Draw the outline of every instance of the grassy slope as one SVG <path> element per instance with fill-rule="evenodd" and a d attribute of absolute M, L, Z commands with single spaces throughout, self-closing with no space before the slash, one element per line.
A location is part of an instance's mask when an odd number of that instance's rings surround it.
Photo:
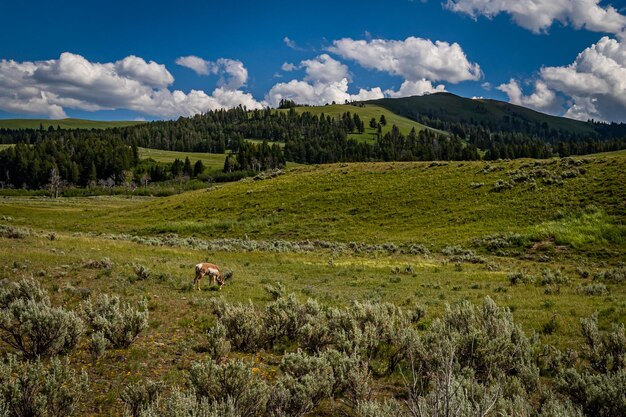
<path fill-rule="evenodd" d="M 170 163 L 177 159 L 184 161 L 187 156 L 190 160 L 193 165 L 197 160 L 201 160 L 206 167 L 210 169 L 223 169 L 226 154 L 217 154 L 193 152 L 182 152 L 145 148 L 139 147 L 139 155 L 141 159 L 151 158 L 158 162 L 163 162 Z"/>
<path fill-rule="evenodd" d="M 626 194 L 626 156 L 588 157 L 584 175 L 566 180 L 563 186 L 539 184 L 537 190 L 531 190 L 526 183 L 500 193 L 491 191 L 496 180 L 508 178 L 507 172 L 529 162 L 522 160 L 492 163 L 480 162 L 456 162 L 432 166 L 428 163 L 368 163 L 297 167 L 280 177 L 263 181 L 242 181 L 139 204 L 119 212 L 105 212 L 94 209 L 71 217 L 63 216 L 50 220 L 61 230 L 78 230 L 128 232 L 145 235 L 170 232 L 205 237 L 222 237 L 279 238 L 291 240 L 310 239 L 379 242 L 426 242 L 438 245 L 465 243 L 478 236 L 505 231 L 529 231 L 538 224 L 552 220 L 560 213 L 578 210 L 593 204 L 624 222 Z M 25 224 L 46 222 L 45 216 L 39 216 L 35 208 L 12 201 L 9 205 L 0 203 L 0 214 L 26 216 Z M 549 170 L 560 170 L 558 162 L 554 160 L 545 167 Z M 482 169 L 488 165 L 501 170 L 484 173 Z M 481 188 L 473 188 L 471 183 L 483 183 Z"/>
<path fill-rule="evenodd" d="M 297 107 L 295 110 L 300 113 L 305 112 L 309 112 L 315 115 L 319 115 L 323 113 L 324 115 L 339 118 L 344 113 L 349 111 L 352 115 L 357 113 L 365 125 L 365 132 L 362 134 L 349 134 L 349 137 L 361 140 L 370 140 L 375 138 L 376 134 L 376 129 L 369 127 L 369 120 L 373 117 L 378 121 L 383 114 L 387 121 L 387 125 L 382 128 L 383 135 L 390 130 L 395 123 L 403 134 L 408 134 L 413 127 L 417 132 L 428 127 L 409 119 L 398 115 L 380 106 L 367 104 L 363 107 L 336 104 L 336 105 L 305 107 Z"/>
<path fill-rule="evenodd" d="M 419 114 L 423 114 L 454 122 L 468 122 L 472 120 L 476 123 L 482 122 L 495 125 L 501 122 L 505 115 L 539 124 L 546 123 L 552 128 L 573 133 L 582 133 L 591 134 L 595 132 L 592 127 L 583 122 L 567 118 L 552 116 L 523 107 L 495 100 L 483 99 L 478 100 L 461 97 L 448 93 L 435 94 L 394 99 L 384 99 L 374 100 L 369 103 L 383 107 L 397 114 L 416 120 Z"/>
<path fill-rule="evenodd" d="M 225 235 L 254 238 L 319 239 L 347 241 L 355 240 L 376 243 L 387 241 L 401 242 L 412 241 L 442 244 L 467 242 L 474 237 L 497 232 L 527 230 L 534 225 L 554 218 L 559 212 L 580 209 L 593 203 L 611 214 L 626 215 L 626 191 L 620 184 L 626 183 L 626 158 L 620 157 L 590 158 L 586 175 L 566 180 L 563 186 L 540 186 L 535 192 L 522 185 L 502 193 L 493 192 L 492 187 L 496 180 L 508 178 L 506 171 L 519 167 L 524 161 L 491 164 L 504 170 L 485 174 L 480 171 L 488 164 L 481 162 L 451 163 L 444 166 L 432 166 L 428 163 L 389 163 L 319 166 L 299 168 L 291 174 L 267 181 L 230 184 L 209 191 L 203 190 L 157 201 L 121 214 L 104 216 L 108 222 L 128 227 L 140 234 L 170 232 L 191 235 L 219 237 Z M 484 187 L 473 189 L 470 183 L 484 183 Z"/>
<path fill-rule="evenodd" d="M 177 159 L 184 161 L 187 156 L 193 165 L 197 160 L 201 160 L 206 167 L 211 170 L 223 169 L 226 154 L 218 154 L 194 152 L 182 152 L 145 148 L 139 147 L 139 154 L 141 159 L 151 158 L 158 162 L 163 162 L 170 163 Z M 301 164 L 291 162 L 287 163 L 289 167 L 300 166 Z M 251 140 L 256 143 L 260 143 L 263 141 Z"/>
<path fill-rule="evenodd" d="M 0 128 L 15 129 L 38 129 L 42 124 L 45 130 L 50 126 L 56 129 L 59 126 L 64 129 L 102 129 L 114 127 L 122 127 L 140 124 L 146 122 L 138 121 L 96 121 L 80 119 L 67 118 L 65 119 L 54 120 L 48 119 L 0 119 Z"/>

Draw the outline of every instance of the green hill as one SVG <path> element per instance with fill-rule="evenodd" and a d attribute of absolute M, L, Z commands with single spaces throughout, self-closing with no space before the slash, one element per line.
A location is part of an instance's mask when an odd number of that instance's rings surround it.
<path fill-rule="evenodd" d="M 0 119 L 0 129 L 38 129 L 42 125 L 44 129 L 48 129 L 51 126 L 56 129 L 58 125 L 61 129 L 104 129 L 114 127 L 123 127 L 146 123 L 141 121 L 98 121 L 70 118 L 55 120 L 47 119 Z"/>
<path fill-rule="evenodd" d="M 585 247 L 588 243 L 603 248 L 624 240 L 625 231 L 614 226 L 626 223 L 626 188 L 626 155 L 619 153 L 577 159 L 517 160 L 509 162 L 391 163 L 369 163 L 304 166 L 288 170 L 286 174 L 264 181 L 246 180 L 157 200 L 113 212 L 93 210 L 68 218 L 57 216 L 49 220 L 59 229 L 146 235 L 174 233 L 184 236 L 298 240 L 313 239 L 348 242 L 357 241 L 373 243 L 396 242 L 430 242 L 435 245 L 466 244 L 483 235 L 508 232 L 532 234 L 548 228 L 552 234 L 563 234 L 564 244 Z M 0 214 L 18 217 L 30 217 L 44 228 L 50 227 L 45 218 L 28 214 L 31 208 L 15 206 L 0 208 Z M 590 217 L 584 217 L 584 210 L 592 205 L 597 213 Z"/>
<path fill-rule="evenodd" d="M 369 122 L 373 117 L 378 122 L 383 114 L 387 122 L 382 128 L 383 135 L 391 130 L 392 126 L 396 125 L 405 136 L 414 128 L 418 132 L 429 127 L 410 119 L 399 115 L 381 106 L 366 103 L 363 107 L 345 104 L 333 104 L 335 105 L 317 106 L 308 106 L 296 107 L 295 111 L 299 113 L 309 112 L 318 116 L 321 114 L 335 118 L 340 118 L 344 113 L 349 112 L 353 115 L 357 113 L 365 125 L 365 132 L 361 134 L 357 133 L 351 133 L 348 137 L 363 140 L 373 140 L 376 136 L 376 128 L 369 128 Z M 279 110 L 283 112 L 289 110 Z"/>
<path fill-rule="evenodd" d="M 494 130 L 512 131 L 517 130 L 526 123 L 532 126 L 542 126 L 569 134 L 595 135 L 596 132 L 592 124 L 567 118 L 548 115 L 527 108 L 496 100 L 488 99 L 473 99 L 461 97 L 450 93 L 436 93 L 428 95 L 399 98 L 386 98 L 367 102 L 387 109 L 392 112 L 413 120 L 420 120 L 424 116 L 439 119 L 445 122 L 473 124 L 482 124 Z"/>

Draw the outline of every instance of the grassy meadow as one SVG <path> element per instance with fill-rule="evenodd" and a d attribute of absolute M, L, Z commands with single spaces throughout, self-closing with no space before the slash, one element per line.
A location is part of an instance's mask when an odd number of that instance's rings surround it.
<path fill-rule="evenodd" d="M 390 301 L 408 310 L 419 304 L 427 308 L 425 326 L 443 313 L 446 304 L 465 299 L 478 304 L 488 295 L 500 306 L 509 307 L 528 336 L 537 333 L 543 342 L 563 348 L 580 346 L 580 319 L 598 311 L 600 327 L 606 330 L 612 322 L 626 323 L 626 285 L 606 283 L 607 292 L 590 296 L 584 289 L 594 281 L 594 274 L 616 267 L 626 258 L 626 154 L 622 153 L 543 161 L 345 164 L 295 167 L 274 178 L 257 181 L 249 179 L 165 198 L 130 198 L 115 196 L 80 198 L 0 197 L 0 226 L 24 230 L 20 238 L 0 237 L 1 280 L 33 277 L 49 290 L 55 303 L 73 309 L 89 294 L 116 294 L 128 300 L 149 299 L 149 326 L 127 350 L 110 350 L 96 362 L 91 361 L 85 340 L 70 357 L 71 362 L 88 373 L 91 389 L 80 405 L 77 415 L 122 415 L 120 393 L 127 384 L 148 378 L 181 385 L 192 361 L 204 358 L 205 329 L 215 323 L 208 307 L 210 299 L 221 296 L 231 302 L 252 300 L 259 307 L 271 299 L 263 287 L 280 282 L 300 299 L 314 298 L 325 304 L 343 306 L 354 300 Z M 192 290 L 193 266 L 200 261 L 211 261 L 235 273 L 220 292 L 204 281 L 200 292 Z M 536 277 L 535 283 L 512 285 L 510 276 L 516 272 Z M 109 258 L 114 267 L 104 270 L 85 268 L 89 261 Z M 542 278 L 559 275 L 566 278 L 559 284 L 541 285 Z M 255 361 L 272 363 L 271 351 L 254 354 Z M 150 269 L 148 277 L 138 277 L 133 270 L 138 264 Z M 545 327 L 554 320 L 556 328 Z"/>
<path fill-rule="evenodd" d="M 318 116 L 321 114 L 335 118 L 339 118 L 346 112 L 350 112 L 351 115 L 358 114 L 365 126 L 365 133 L 350 133 L 347 137 L 359 140 L 374 140 L 376 137 L 377 129 L 369 127 L 369 122 L 371 118 L 375 118 L 378 123 L 381 116 L 385 116 L 387 124 L 381 128 L 383 135 L 391 130 L 392 126 L 396 125 L 402 134 L 407 135 L 414 127 L 417 133 L 418 131 L 429 128 L 424 125 L 407 118 L 394 113 L 378 105 L 366 104 L 363 107 L 343 104 L 334 104 L 323 106 L 312 106 L 296 107 L 295 111 L 299 113 L 308 112 Z M 279 110 L 283 112 L 289 110 Z"/>
<path fill-rule="evenodd" d="M 157 162 L 170 163 L 177 159 L 184 161 L 188 157 L 193 165 L 199 159 L 209 170 L 223 169 L 224 166 L 225 154 L 216 154 L 196 152 L 181 152 L 147 148 L 139 147 L 139 153 L 140 159 L 146 159 L 151 158 Z"/>

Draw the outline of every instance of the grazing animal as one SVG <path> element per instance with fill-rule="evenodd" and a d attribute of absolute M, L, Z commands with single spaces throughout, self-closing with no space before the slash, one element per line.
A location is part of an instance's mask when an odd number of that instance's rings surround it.
<path fill-rule="evenodd" d="M 212 283 L 218 283 L 220 291 L 223 285 L 225 280 L 223 278 L 219 268 L 217 265 L 210 263 L 200 263 L 195 266 L 195 274 L 194 285 L 197 290 L 201 290 L 199 285 L 200 279 L 207 275 L 212 279 Z"/>

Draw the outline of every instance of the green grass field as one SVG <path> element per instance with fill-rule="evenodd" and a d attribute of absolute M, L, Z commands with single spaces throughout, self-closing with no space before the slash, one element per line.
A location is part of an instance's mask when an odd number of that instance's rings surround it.
<path fill-rule="evenodd" d="M 227 154 L 217 154 L 194 152 L 182 152 L 145 148 L 139 147 L 139 155 L 141 159 L 151 158 L 158 162 L 171 163 L 176 159 L 184 161 L 187 156 L 193 165 L 197 160 L 201 160 L 205 166 L 210 170 L 222 170 L 224 166 L 224 161 Z M 301 166 L 301 164 L 290 162 L 286 166 L 291 167 Z M 261 141 L 250 140 L 250 141 L 260 143 Z"/>
<path fill-rule="evenodd" d="M 387 300 L 408 309 L 417 304 L 427 306 L 426 324 L 442 314 L 446 304 L 466 299 L 479 304 L 487 294 L 499 305 L 509 307 L 528 335 L 537 332 L 542 342 L 579 349 L 580 344 L 579 319 L 598 311 L 601 328 L 607 329 L 611 322 L 626 323 L 626 286 L 618 283 L 607 284 L 608 295 L 587 296 L 579 289 L 593 281 L 593 274 L 616 266 L 626 255 L 626 154 L 616 153 L 572 159 L 579 162 L 517 160 L 510 162 L 403 163 L 345 164 L 297 167 L 274 179 L 255 181 L 250 179 L 166 198 L 141 198 L 109 197 L 80 198 L 0 197 L 0 225 L 30 229 L 30 235 L 21 239 L 0 238 L 0 278 L 12 280 L 34 276 L 51 293 L 55 302 L 73 309 L 80 301 L 80 294 L 114 293 L 128 300 L 149 299 L 150 325 L 128 350 L 110 350 L 96 364 L 91 361 L 85 341 L 70 358 L 75 367 L 87 370 L 90 381 L 90 395 L 85 397 L 77 415 L 121 415 L 120 393 L 127 384 L 148 378 L 181 385 L 192 361 L 207 357 L 202 350 L 205 328 L 213 323 L 208 300 L 220 296 L 231 302 L 251 300 L 261 306 L 270 300 L 263 286 L 279 282 L 304 301 L 310 296 L 327 305 L 345 305 L 354 300 Z M 201 292 L 192 291 L 193 265 L 207 259 L 233 271 L 235 277 L 219 292 L 211 290 L 205 281 Z M 545 269 L 559 271 L 570 280 L 551 293 L 548 287 L 537 284 L 510 285 L 508 275 L 519 271 L 539 277 Z M 500 179 L 508 180 L 535 168 L 566 175 L 561 184 L 518 182 L 511 188 L 496 192 L 493 185 Z M 474 238 L 501 232 L 520 233 L 530 244 L 491 252 L 473 244 Z M 339 244 L 350 242 L 377 244 L 421 243 L 432 251 L 427 255 L 403 253 L 389 249 L 359 251 Z M 455 262 L 441 250 L 451 244 L 477 251 L 486 263 Z M 306 250 L 294 250 L 280 238 L 290 242 L 319 239 L 329 242 Z M 114 265 L 110 271 L 84 268 L 85 262 L 108 257 Z M 139 281 L 132 268 L 140 263 L 151 271 L 149 278 Z M 552 334 L 540 333 L 553 316 L 558 326 Z"/>
<path fill-rule="evenodd" d="M 201 160 L 206 167 L 210 169 L 222 169 L 224 166 L 225 154 L 217 154 L 193 152 L 182 152 L 145 148 L 139 147 L 139 153 L 140 159 L 144 159 L 151 158 L 158 162 L 171 163 L 176 159 L 184 161 L 187 156 L 193 165 L 197 160 Z"/>
<path fill-rule="evenodd" d="M 427 129 L 427 127 L 421 124 L 404 117 L 398 115 L 380 106 L 368 104 L 363 107 L 348 105 L 335 104 L 335 105 L 303 107 L 296 107 L 295 110 L 300 113 L 305 112 L 309 112 L 318 116 L 323 113 L 324 115 L 339 118 L 344 113 L 349 111 L 352 115 L 357 113 L 365 125 L 365 130 L 364 134 L 352 133 L 348 137 L 360 140 L 373 140 L 376 136 L 376 128 L 369 128 L 369 122 L 371 118 L 375 118 L 377 122 L 383 114 L 387 121 L 387 125 L 382 127 L 382 131 L 383 135 L 391 130 L 392 126 L 396 125 L 404 135 L 408 134 L 413 127 L 418 132 L 423 129 Z M 284 112 L 289 110 L 280 110 Z"/>
<path fill-rule="evenodd" d="M 44 129 L 48 129 L 51 126 L 56 129 L 58 125 L 63 129 L 102 129 L 114 127 L 123 127 L 146 123 L 141 121 L 97 121 L 69 118 L 56 120 L 48 119 L 0 119 L 0 128 L 13 129 L 38 129 L 42 125 Z"/>
<path fill-rule="evenodd" d="M 540 224 L 552 221 L 564 214 L 578 212 L 592 204 L 623 222 L 626 191 L 620 184 L 626 183 L 625 157 L 586 157 L 585 174 L 564 180 L 562 185 L 547 185 L 539 180 L 535 185 L 522 183 L 509 190 L 493 192 L 496 181 L 510 178 L 510 173 L 531 161 L 493 162 L 409 163 L 339 164 L 333 165 L 296 167 L 289 174 L 265 181 L 243 181 L 185 194 L 140 205 L 122 212 L 98 213 L 57 220 L 61 228 L 70 223 L 95 232 L 104 231 L 101 224 L 108 224 L 107 230 L 147 235 L 158 233 L 175 233 L 188 236 L 219 237 L 223 236 L 296 240 L 303 239 L 379 242 L 414 242 L 436 244 L 465 244 L 482 235 L 505 232 L 529 233 Z M 551 160 L 543 169 L 555 172 L 565 170 L 557 160 Z M 0 215 L 7 208 L 0 206 Z M 29 207 L 17 208 L 28 212 Z"/>

